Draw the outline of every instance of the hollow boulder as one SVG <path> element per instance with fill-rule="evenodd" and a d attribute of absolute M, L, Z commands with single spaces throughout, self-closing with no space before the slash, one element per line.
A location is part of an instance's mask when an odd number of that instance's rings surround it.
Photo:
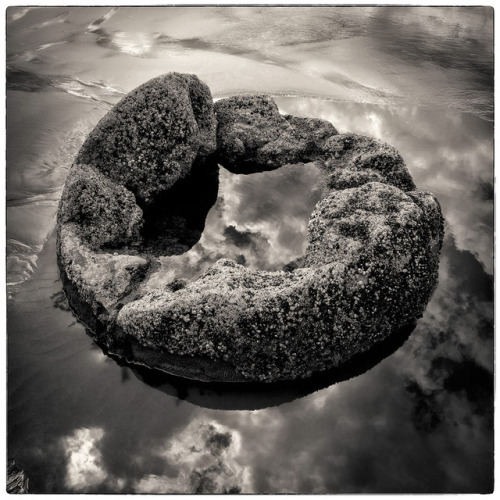
<path fill-rule="evenodd" d="M 97 126 L 83 146 L 67 180 L 58 216 L 58 260 L 69 301 L 107 350 L 128 361 L 201 380 L 270 382 L 285 379 L 294 379 L 341 366 L 417 322 L 437 284 L 443 224 L 439 203 L 432 194 L 418 191 L 401 156 L 394 148 L 372 138 L 351 134 L 338 134 L 334 126 L 322 120 L 281 115 L 271 97 L 259 95 L 222 99 L 211 108 L 208 88 L 193 76 L 171 74 L 150 81 L 126 97 Z M 277 168 L 288 163 L 315 161 L 324 172 L 326 187 L 309 220 L 307 253 L 297 266 L 274 272 L 251 269 L 222 258 L 196 280 L 164 283 L 158 273 L 158 256 L 143 241 L 144 218 L 171 195 L 182 201 L 192 199 L 174 186 L 217 185 L 216 177 L 180 184 L 181 177 L 203 173 L 203 160 L 212 152 L 206 167 L 216 161 L 235 173 L 249 173 Z M 158 227 L 163 231 L 163 214 L 149 223 L 148 238 L 153 241 Z M 179 213 L 202 229 L 204 220 L 188 208 Z M 166 242 L 156 246 L 164 251 L 169 241 L 182 245 L 167 232 Z M 207 207 L 215 197 L 206 196 Z M 214 108 L 218 123 L 216 132 Z"/>

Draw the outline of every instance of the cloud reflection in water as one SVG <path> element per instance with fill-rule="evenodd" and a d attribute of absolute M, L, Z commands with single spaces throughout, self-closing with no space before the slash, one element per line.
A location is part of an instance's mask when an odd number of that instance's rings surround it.
<path fill-rule="evenodd" d="M 402 348 L 365 374 L 280 406 L 251 412 L 204 409 L 149 387 L 132 375 L 125 383 L 127 371 L 95 352 L 86 356 L 89 341 L 81 325 L 66 326 L 74 320 L 70 313 L 42 294 L 46 283 L 32 282 L 38 298 L 49 302 L 46 310 L 33 302 L 33 295 L 21 294 L 9 321 L 9 449 L 26 468 L 36 492 L 92 491 L 129 492 L 175 488 L 183 492 L 217 483 L 220 490 L 238 483 L 244 492 L 342 493 L 353 492 L 492 492 L 493 484 L 492 380 L 493 364 L 493 305 L 492 301 L 493 233 L 492 8 L 301 8 L 297 9 L 233 8 L 122 9 L 66 8 L 8 8 L 9 35 L 7 39 L 9 108 L 8 195 L 27 203 L 9 202 L 9 238 L 16 249 L 12 272 L 31 273 L 34 250 L 45 241 L 57 202 L 49 189 L 61 187 L 74 150 L 119 94 L 168 69 L 199 74 L 217 96 L 260 91 L 281 95 L 318 96 L 276 99 L 283 112 L 329 119 L 340 131 L 372 135 L 395 146 L 402 154 L 418 187 L 435 192 L 442 205 L 448 229 L 440 269 L 440 284 L 417 328 Z M 285 189 L 278 181 L 251 191 L 252 177 L 227 176 L 219 205 L 210 214 L 213 231 L 197 244 L 187 264 L 198 273 L 223 254 L 257 267 L 278 267 L 302 252 L 310 201 L 300 202 L 298 215 L 289 216 L 303 178 Z M 218 458 L 212 454 L 200 426 L 211 423 L 223 435 L 231 433 L 231 444 Z M 58 291 L 55 258 L 39 266 L 53 272 L 50 294 Z M 192 483 L 192 471 L 213 467 L 213 475 Z M 230 476 L 216 465 L 220 457 L 236 475 Z M 43 212 L 35 193 L 44 193 Z"/>
<path fill-rule="evenodd" d="M 146 475 L 134 484 L 134 490 L 138 493 L 160 493 L 164 494 L 181 493 L 207 493 L 211 494 L 230 493 L 252 493 L 250 470 L 239 463 L 239 458 L 241 451 L 241 445 L 239 433 L 215 422 L 211 422 L 195 419 L 183 430 L 167 442 L 165 446 L 156 449 L 155 453 L 166 461 L 175 472 L 171 475 Z"/>
<path fill-rule="evenodd" d="M 97 427 L 95 428 L 86 428 L 76 429 L 73 434 L 64 438 L 62 442 L 68 459 L 65 480 L 66 486 L 75 491 L 85 491 L 94 486 L 98 486 L 107 478 L 107 474 L 103 467 L 101 453 L 99 449 L 99 445 L 104 435 L 103 429 Z"/>
<path fill-rule="evenodd" d="M 434 193 L 442 206 L 443 214 L 448 225 L 446 230 L 452 232 L 458 248 L 472 252 L 476 256 L 489 274 L 493 274 L 493 200 L 490 194 L 493 188 L 493 123 L 471 114 L 406 106 L 378 106 L 369 104 L 333 102 L 305 98 L 299 99 L 277 98 L 277 102 L 282 111 L 300 116 L 316 116 L 331 121 L 340 133 L 352 132 L 375 137 L 396 147 L 403 157 L 419 190 L 428 190 Z"/>
<path fill-rule="evenodd" d="M 193 279 L 198 277 L 220 258 L 229 258 L 253 269 L 280 270 L 287 264 L 303 256 L 306 250 L 307 224 L 315 205 L 321 196 L 321 184 L 324 177 L 318 167 L 311 163 L 285 166 L 278 170 L 248 175 L 232 174 L 221 166 L 219 176 L 219 188 L 217 201 L 208 214 L 200 241 L 184 254 L 176 256 L 161 257 L 161 270 L 153 275 L 148 283 L 168 283 L 176 278 Z"/>

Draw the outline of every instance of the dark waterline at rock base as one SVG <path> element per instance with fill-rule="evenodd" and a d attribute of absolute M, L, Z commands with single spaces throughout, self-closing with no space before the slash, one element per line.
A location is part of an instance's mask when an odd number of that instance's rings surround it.
<path fill-rule="evenodd" d="M 415 324 L 402 329 L 391 337 L 373 346 L 370 350 L 356 355 L 341 367 L 315 373 L 305 379 L 287 380 L 277 381 L 269 383 L 241 381 L 227 382 L 228 378 L 224 378 L 225 382 L 212 382 L 216 377 L 210 377 L 209 381 L 203 382 L 201 378 L 190 379 L 183 374 L 176 376 L 175 372 L 170 373 L 138 364 L 134 364 L 134 360 L 129 364 L 124 357 L 116 356 L 107 351 L 105 346 L 101 347 L 104 353 L 114 358 L 119 365 L 129 367 L 136 377 L 152 387 L 166 394 L 205 408 L 220 410 L 257 410 L 281 405 L 333 385 L 361 375 L 371 369 L 396 351 L 404 344 L 415 329 Z M 207 359 L 204 366 L 209 366 L 211 361 Z M 153 357 L 159 355 L 154 351 L 150 353 Z M 143 351 L 147 361 L 147 352 Z M 93 337 L 92 331 L 87 333 Z M 140 361 L 139 356 L 134 359 Z"/>
<path fill-rule="evenodd" d="M 181 356 L 145 347 L 132 336 L 115 327 L 111 335 L 109 330 L 110 326 L 100 322 L 87 303 L 81 299 L 77 289 L 60 268 L 60 275 L 68 302 L 73 311 L 86 327 L 87 334 L 92 337 L 105 353 L 116 360 L 119 365 L 131 367 L 132 371 L 142 380 L 150 385 L 171 395 L 185 395 L 180 399 L 191 400 L 190 392 L 198 405 L 215 409 L 242 410 L 253 410 L 284 403 L 329 386 L 360 375 L 369 370 L 402 346 L 415 328 L 415 324 L 403 327 L 399 331 L 375 344 L 368 350 L 357 354 L 340 367 L 313 373 L 309 377 L 291 381 L 287 379 L 270 382 L 253 382 L 241 376 L 231 364 L 222 362 L 214 364 L 212 359 L 195 356 Z M 210 394 L 220 395 L 220 398 L 212 398 Z"/>

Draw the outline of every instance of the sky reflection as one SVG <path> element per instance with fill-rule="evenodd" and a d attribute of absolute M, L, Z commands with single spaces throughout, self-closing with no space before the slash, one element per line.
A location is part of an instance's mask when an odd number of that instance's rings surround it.
<path fill-rule="evenodd" d="M 101 454 L 99 450 L 99 444 L 103 437 L 104 431 L 99 428 L 92 428 L 88 429 L 76 429 L 73 434 L 63 439 L 63 447 L 68 458 L 65 483 L 70 489 L 77 491 L 86 491 L 93 486 L 99 485 L 106 479 L 107 475 L 103 468 Z"/>
<path fill-rule="evenodd" d="M 413 107 L 386 106 L 352 103 L 328 102 L 310 99 L 294 99 L 278 98 L 277 102 L 282 111 L 300 116 L 316 116 L 329 120 L 341 133 L 352 132 L 375 137 L 396 147 L 404 159 L 413 178 L 419 189 L 432 191 L 440 202 L 447 225 L 447 232 L 452 232 L 458 247 L 474 253 L 489 274 L 493 274 L 493 201 L 491 194 L 493 187 L 493 123 L 470 114 L 460 114 Z"/>
<path fill-rule="evenodd" d="M 127 491 L 137 493 L 160 493 L 164 494 L 187 493 L 208 493 L 212 494 L 229 493 L 252 493 L 252 480 L 250 469 L 241 465 L 238 461 L 241 450 L 241 440 L 238 432 L 214 422 L 194 419 L 180 432 L 162 444 L 158 444 L 149 450 L 149 455 L 137 455 L 128 458 L 141 471 L 146 472 L 144 465 L 156 459 L 157 465 L 157 473 L 140 473 L 135 480 L 130 477 L 116 477 L 106 467 L 101 450 L 105 445 L 105 431 L 100 427 L 75 429 L 73 433 L 63 438 L 61 442 L 66 460 L 65 486 L 71 491 L 81 493 L 122 491 L 126 487 Z"/>
<path fill-rule="evenodd" d="M 241 443 L 239 433 L 215 422 L 206 422 L 196 418 L 188 426 L 172 439 L 162 448 L 157 448 L 154 452 L 165 460 L 176 473 L 172 475 L 148 475 L 136 482 L 134 486 L 135 491 L 139 493 L 209 493 L 213 494 L 228 493 L 252 493 L 250 470 L 246 467 L 242 467 L 238 461 L 241 450 Z"/>
<path fill-rule="evenodd" d="M 493 9 L 489 7 L 246 8 L 40 8 L 10 7 L 7 11 L 7 224 L 9 279 L 24 282 L 8 307 L 8 453 L 27 473 L 33 493 L 100 492 L 104 493 L 221 491 L 239 487 L 242 492 L 275 493 L 491 492 L 493 487 L 493 114 Z M 446 224 L 438 287 L 414 332 L 400 349 L 364 374 L 280 405 L 253 411 L 202 408 L 206 398 L 183 398 L 182 391 L 156 389 L 101 352 L 65 304 L 55 258 L 54 217 L 60 192 L 72 159 L 89 131 L 120 96 L 157 74 L 170 71 L 195 73 L 209 85 L 215 98 L 254 91 L 273 94 L 282 112 L 330 120 L 339 131 L 372 135 L 398 148 L 419 189 L 433 191 L 441 203 Z M 176 263 L 164 257 L 163 274 L 200 273 L 219 257 L 229 257 L 254 268 L 275 269 L 302 255 L 307 219 L 318 195 L 314 166 L 303 165 L 261 175 L 237 176 L 221 170 L 219 199 L 209 214 L 201 240 Z"/>
<path fill-rule="evenodd" d="M 248 175 L 233 174 L 221 167 L 219 171 L 219 184 L 217 200 L 207 216 L 204 231 L 199 242 L 189 251 L 179 256 L 161 257 L 161 269 L 149 278 L 149 283 L 161 286 L 178 278 L 191 280 L 198 277 L 220 258 L 230 258 L 241 264 L 255 269 L 280 270 L 286 265 L 305 255 L 307 241 L 307 224 L 315 205 L 321 196 L 323 175 L 317 166 L 312 163 L 286 166 L 274 171 Z"/>

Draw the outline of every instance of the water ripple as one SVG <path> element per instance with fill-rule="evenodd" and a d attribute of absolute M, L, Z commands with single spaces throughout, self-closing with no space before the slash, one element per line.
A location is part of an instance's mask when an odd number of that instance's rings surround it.
<path fill-rule="evenodd" d="M 97 30 L 99 26 L 111 18 L 119 9 L 119 7 L 112 7 L 112 8 L 108 10 L 105 14 L 96 20 L 94 21 L 89 25 L 88 26 L 86 30 L 88 32 L 93 32 Z"/>
<path fill-rule="evenodd" d="M 54 17 L 39 23 L 35 24 L 30 27 L 31 30 L 38 30 L 55 24 L 62 23 L 66 22 L 67 18 L 69 15 L 69 11 L 65 11 L 60 14 Z"/>
<path fill-rule="evenodd" d="M 104 103 L 108 105 L 113 105 L 116 99 L 112 102 L 106 98 L 120 96 L 126 93 L 122 90 L 108 85 L 102 81 L 88 81 L 63 75 L 41 75 L 12 66 L 7 66 L 7 89 L 12 90 L 18 90 L 28 92 L 39 92 L 47 89 L 51 87 L 83 99 Z"/>
<path fill-rule="evenodd" d="M 21 8 L 16 7 L 12 8 L 9 8 L 7 14 L 7 23 L 9 24 L 20 19 L 26 15 L 29 12 L 35 8 L 36 7 L 25 7 Z"/>

